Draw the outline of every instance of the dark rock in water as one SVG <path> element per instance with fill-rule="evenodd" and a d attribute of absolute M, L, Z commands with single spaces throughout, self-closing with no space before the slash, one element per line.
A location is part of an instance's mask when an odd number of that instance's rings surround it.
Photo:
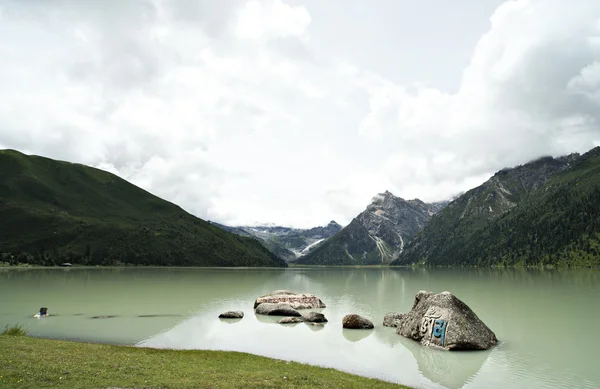
<path fill-rule="evenodd" d="M 317 323 L 321 323 L 328 322 L 328 321 L 324 315 L 324 314 L 316 312 L 310 312 L 302 315 L 303 320 L 306 322 Z"/>
<path fill-rule="evenodd" d="M 281 324 L 286 324 L 299 323 L 303 321 L 300 317 L 285 317 L 278 322 Z"/>
<path fill-rule="evenodd" d="M 398 321 L 401 320 L 404 315 L 403 314 L 391 312 L 392 313 L 388 313 L 384 316 L 383 325 L 387 327 L 397 327 Z"/>
<path fill-rule="evenodd" d="M 397 323 L 397 333 L 403 336 L 420 342 L 424 345 L 449 350 L 482 350 L 487 349 L 498 343 L 495 335 L 477 316 L 466 304 L 449 292 L 443 292 L 435 295 L 431 292 L 421 291 L 416 295 L 414 304 L 410 312 L 404 315 Z"/>
<path fill-rule="evenodd" d="M 355 314 L 351 314 L 344 316 L 342 322 L 343 328 L 354 329 L 373 329 L 374 327 L 373 323 L 369 320 L 359 315 Z"/>
<path fill-rule="evenodd" d="M 240 319 L 244 317 L 244 313 L 241 311 L 229 311 L 227 312 L 221 313 L 219 316 L 219 318 L 238 319 Z"/>
<path fill-rule="evenodd" d="M 260 303 L 256 308 L 255 312 L 258 314 L 268 315 L 275 316 L 287 316 L 300 317 L 301 315 L 299 312 L 292 308 L 289 304 L 285 303 L 281 303 L 277 304 L 273 303 Z"/>
<path fill-rule="evenodd" d="M 294 309 L 302 309 L 325 308 L 326 306 L 317 296 L 305 293 L 297 293 L 285 290 L 277 290 L 270 294 L 257 298 L 254 304 L 254 308 L 257 308 L 260 304 L 267 303 L 287 303 Z"/>
<path fill-rule="evenodd" d="M 319 322 L 308 322 L 305 324 L 315 327 L 324 327 L 324 324 L 323 324 Z"/>
<path fill-rule="evenodd" d="M 101 319 L 114 318 L 118 316 L 116 315 L 100 315 L 98 316 L 94 316 L 90 318 L 92 319 Z"/>

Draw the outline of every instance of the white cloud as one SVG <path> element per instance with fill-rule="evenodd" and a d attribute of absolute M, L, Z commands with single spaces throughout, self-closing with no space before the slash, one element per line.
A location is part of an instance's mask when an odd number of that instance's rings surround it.
<path fill-rule="evenodd" d="M 310 15 L 304 7 L 300 6 L 294 7 L 284 3 L 280 0 L 249 0 L 238 12 L 238 18 L 235 30 L 239 37 L 259 40 L 261 39 L 284 38 L 290 36 L 301 36 L 305 31 L 311 21 Z"/>
<path fill-rule="evenodd" d="M 313 8 L 299 0 L 292 5 L 282 0 L 247 1 L 161 0 L 134 2 L 24 2 L 7 0 L 0 9 L 0 145 L 106 168 L 204 218 L 234 224 L 261 222 L 309 226 L 335 219 L 344 224 L 362 210 L 375 193 L 388 189 L 400 196 L 437 200 L 479 184 L 494 171 L 543 155 L 583 151 L 600 143 L 598 124 L 600 112 L 600 2 L 581 0 L 576 7 L 567 1 L 551 0 L 507 1 L 493 14 L 489 31 L 480 38 L 454 94 L 418 81 L 404 85 L 323 50 L 312 26 L 328 22 L 327 14 L 311 14 Z M 410 59 L 409 48 L 398 48 L 397 64 Z M 356 42 L 358 52 L 371 42 Z M 370 27 L 379 28 L 375 19 Z"/>
<path fill-rule="evenodd" d="M 404 192 L 431 199 L 446 197 L 452 188 L 463 187 L 473 178 L 547 154 L 557 155 L 586 150 L 594 146 L 600 137 L 597 85 L 599 80 L 598 65 L 600 51 L 596 42 L 599 37 L 600 3 L 593 1 L 580 1 L 575 8 L 565 1 L 506 1 L 491 18 L 492 28 L 479 41 L 470 64 L 465 70 L 459 90 L 452 94 L 425 87 L 417 87 L 411 94 L 404 88 L 380 79 L 369 87 L 371 110 L 362 123 L 363 132 L 378 133 L 376 139 L 393 139 L 399 150 L 387 159 L 387 168 L 396 186 Z"/>

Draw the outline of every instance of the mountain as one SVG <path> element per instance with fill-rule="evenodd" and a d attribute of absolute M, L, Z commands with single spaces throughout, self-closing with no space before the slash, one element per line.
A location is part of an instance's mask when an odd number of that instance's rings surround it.
<path fill-rule="evenodd" d="M 188 266 L 287 266 L 284 261 L 274 255 L 255 240 L 226 232 L 143 190 L 112 174 L 98 169 L 36 156 L 28 156 L 13 150 L 2 150 L 0 157 L 0 261 L 16 261 L 47 265 L 66 262 L 94 265 L 126 264 Z"/>
<path fill-rule="evenodd" d="M 258 239 L 273 253 L 289 262 L 291 262 L 313 250 L 329 238 L 339 232 L 342 228 L 337 222 L 331 221 L 328 225 L 316 227 L 309 229 L 299 229 L 277 226 L 249 226 L 231 227 L 212 222 L 215 225 L 228 231 L 243 236 L 251 236 Z"/>
<path fill-rule="evenodd" d="M 459 197 L 433 218 L 426 228 L 409 243 L 401 256 L 393 265 L 408 265 L 415 264 L 439 266 L 488 266 L 493 265 L 518 266 L 567 265 L 596 266 L 600 264 L 600 148 L 596 148 L 583 155 L 574 154 L 559 158 L 545 157 L 514 168 L 501 170 L 485 183 Z"/>
<path fill-rule="evenodd" d="M 425 226 L 433 215 L 444 207 L 445 203 L 428 204 L 416 199 L 407 201 L 386 191 L 385 193 L 376 195 L 364 211 L 351 221 L 352 222 L 338 233 L 311 252 L 297 260 L 297 264 L 330 265 L 365 265 L 389 263 L 398 257 L 402 251 L 405 244 Z"/>

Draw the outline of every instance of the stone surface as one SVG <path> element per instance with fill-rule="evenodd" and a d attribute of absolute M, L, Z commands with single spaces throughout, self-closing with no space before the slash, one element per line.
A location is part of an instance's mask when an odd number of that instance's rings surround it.
<path fill-rule="evenodd" d="M 303 322 L 302 318 L 298 317 L 285 317 L 278 322 L 281 324 L 287 324 L 298 323 Z"/>
<path fill-rule="evenodd" d="M 292 308 L 297 309 L 325 308 L 326 306 L 317 296 L 306 293 L 297 293 L 285 290 L 277 290 L 270 294 L 257 298 L 254 304 L 254 308 L 257 308 L 260 304 L 267 303 L 288 303 Z"/>
<path fill-rule="evenodd" d="M 482 350 L 487 349 L 498 343 L 495 335 L 477 316 L 467 305 L 455 296 L 448 292 L 433 294 L 432 292 L 420 291 L 416 296 L 412 309 L 397 322 L 397 333 L 405 337 L 413 339 L 426 346 L 441 348 L 447 350 Z"/>
<path fill-rule="evenodd" d="M 260 303 L 256 308 L 255 312 L 258 314 L 268 315 L 275 316 L 286 316 L 301 317 L 301 314 L 296 310 L 291 307 L 290 304 L 284 303 L 278 303 L 280 304 L 272 303 Z"/>
<path fill-rule="evenodd" d="M 316 312 L 310 312 L 302 315 L 302 317 L 305 322 L 320 323 L 328 322 L 324 314 Z"/>
<path fill-rule="evenodd" d="M 383 325 L 387 327 L 397 327 L 398 321 L 401 320 L 404 315 L 399 313 L 391 312 L 389 313 L 388 313 L 384 316 Z"/>
<path fill-rule="evenodd" d="M 239 319 L 244 317 L 244 313 L 241 311 L 229 311 L 220 314 L 219 317 L 220 318 Z"/>
<path fill-rule="evenodd" d="M 342 322 L 343 328 L 352 329 L 370 329 L 374 328 L 373 323 L 369 320 L 359 315 L 355 314 L 351 314 L 344 316 Z"/>

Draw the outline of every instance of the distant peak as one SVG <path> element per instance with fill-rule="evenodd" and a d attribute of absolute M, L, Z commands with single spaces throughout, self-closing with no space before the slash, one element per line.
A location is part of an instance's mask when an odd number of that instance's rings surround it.
<path fill-rule="evenodd" d="M 328 226 L 340 226 L 340 224 L 333 220 L 331 220 L 328 224 Z"/>

